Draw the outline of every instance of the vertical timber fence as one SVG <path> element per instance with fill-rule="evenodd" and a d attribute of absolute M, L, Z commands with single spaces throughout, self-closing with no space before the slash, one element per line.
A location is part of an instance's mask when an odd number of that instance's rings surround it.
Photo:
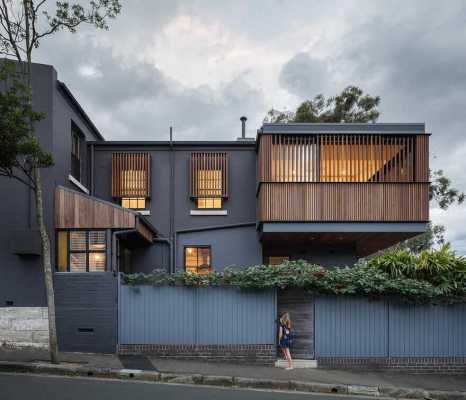
<path fill-rule="evenodd" d="M 229 287 L 212 287 L 196 288 L 163 286 L 159 287 L 142 285 L 138 286 L 120 285 L 119 327 L 119 353 L 152 353 L 162 357 L 201 358 L 212 360 L 244 361 L 262 363 L 270 363 L 275 359 L 276 327 L 276 291 L 245 290 Z"/>
<path fill-rule="evenodd" d="M 371 300 L 360 297 L 338 296 L 318 296 L 315 301 L 315 347 L 316 357 L 322 366 L 361 367 L 382 367 L 397 368 L 466 370 L 466 304 L 438 305 L 407 305 L 396 301 L 384 300 Z"/>

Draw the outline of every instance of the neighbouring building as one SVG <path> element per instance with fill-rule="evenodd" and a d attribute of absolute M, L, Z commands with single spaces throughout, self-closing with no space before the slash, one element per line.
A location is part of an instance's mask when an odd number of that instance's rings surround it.
<path fill-rule="evenodd" d="M 118 324 L 122 321 L 118 272 L 150 272 L 155 269 L 172 272 L 183 270 L 201 273 L 233 266 L 238 268 L 265 263 L 278 264 L 286 260 L 303 259 L 329 267 L 351 265 L 358 259 L 424 232 L 429 219 L 429 136 L 423 123 L 317 124 L 262 124 L 255 138 L 245 138 L 244 123 L 241 137 L 233 141 L 106 141 L 51 66 L 35 64 L 33 70 L 33 105 L 47 116 L 37 126 L 37 133 L 43 146 L 53 154 L 55 166 L 43 171 L 45 215 L 52 242 L 59 342 L 60 350 L 115 352 L 119 341 Z M 46 302 L 32 192 L 18 182 L 2 178 L 0 182 L 1 205 L 0 256 L 0 342 L 17 345 L 47 345 Z M 285 294 L 278 296 L 278 309 L 300 307 L 307 302 Z M 166 136 L 164 132 L 153 132 L 154 138 Z M 313 353 L 304 349 L 303 355 Z"/>

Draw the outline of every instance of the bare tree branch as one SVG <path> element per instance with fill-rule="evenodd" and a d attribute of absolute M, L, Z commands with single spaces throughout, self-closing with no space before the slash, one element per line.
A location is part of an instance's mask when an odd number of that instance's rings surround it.
<path fill-rule="evenodd" d="M 0 168 L 0 176 L 3 176 L 17 180 L 27 186 L 34 191 L 36 190 L 36 187 L 34 183 L 32 183 L 28 180 L 26 180 L 15 174 L 11 171 L 11 172 L 6 170 L 2 168 Z M 33 179 L 32 182 L 34 182 Z"/>
<path fill-rule="evenodd" d="M 2 2 L 2 7 L 0 7 L 0 12 L 2 15 L 2 17 L 5 21 L 7 27 L 6 30 L 9 38 L 10 44 L 13 48 L 18 61 L 22 61 L 22 58 L 17 46 L 13 33 L 11 25 L 11 22 L 8 10 L 8 7 L 6 3 L 6 0 L 1 0 Z"/>

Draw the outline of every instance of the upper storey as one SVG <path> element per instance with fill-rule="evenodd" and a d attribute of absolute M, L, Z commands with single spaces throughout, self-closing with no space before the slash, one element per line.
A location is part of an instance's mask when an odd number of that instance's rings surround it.
<path fill-rule="evenodd" d="M 308 221 L 349 222 L 423 222 L 428 220 L 428 187 L 429 183 L 428 150 L 428 135 L 423 124 L 346 124 L 264 124 L 258 135 L 258 221 L 304 222 Z"/>

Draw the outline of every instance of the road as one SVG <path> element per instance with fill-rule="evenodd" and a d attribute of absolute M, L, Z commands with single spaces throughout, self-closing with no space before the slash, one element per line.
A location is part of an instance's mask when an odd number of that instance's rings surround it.
<path fill-rule="evenodd" d="M 253 400 L 302 400 L 306 399 L 319 400 L 364 400 L 360 397 L 311 394 L 291 393 L 253 390 L 167 384 L 92 378 L 75 378 L 40 375 L 0 373 L 0 400 L 7 400 L 95 400 L 138 400 L 142 399 L 185 400 L 228 400 L 232 399 Z"/>

